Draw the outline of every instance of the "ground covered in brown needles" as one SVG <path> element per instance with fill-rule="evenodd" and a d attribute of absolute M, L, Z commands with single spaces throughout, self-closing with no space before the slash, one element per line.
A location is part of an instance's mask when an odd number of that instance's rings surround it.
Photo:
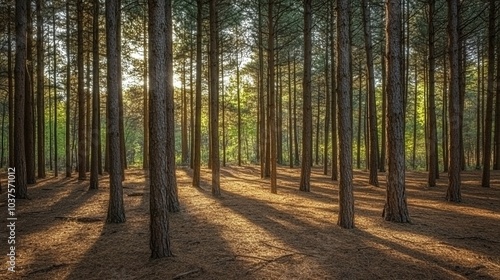
<path fill-rule="evenodd" d="M 260 172 L 257 166 L 231 167 L 221 169 L 222 198 L 213 198 L 210 189 L 210 170 L 202 169 L 203 185 L 200 190 L 191 186 L 192 171 L 183 167 L 177 170 L 179 194 L 182 207 L 181 212 L 170 215 L 171 243 L 175 257 L 156 260 L 149 259 L 149 191 L 145 183 L 146 174 L 141 170 L 128 170 L 124 185 L 124 194 L 127 222 L 123 224 L 105 224 L 108 202 L 108 176 L 102 177 L 99 191 L 88 191 L 88 181 L 79 181 L 62 177 L 45 179 L 28 188 L 32 200 L 17 200 L 16 248 L 17 252 L 16 273 L 8 273 L 6 262 L 2 261 L 0 279 L 298 279 L 500 279 L 500 172 L 492 172 L 492 188 L 480 188 L 480 172 L 463 172 L 462 203 L 449 203 L 444 200 L 447 178 L 442 173 L 437 188 L 426 188 L 426 173 L 407 172 L 407 194 L 412 224 L 398 224 L 384 221 L 381 217 L 385 196 L 385 174 L 380 174 L 381 188 L 368 185 L 366 172 L 354 171 L 356 228 L 351 230 L 340 229 L 336 224 L 338 207 L 338 186 L 318 168 L 312 170 L 312 191 L 308 193 L 298 191 L 300 169 L 278 168 L 278 195 L 271 194 L 268 179 L 260 179 Z M 2 222 L 0 251 L 6 261 L 7 245 L 5 179 L 4 174 L 0 218 Z"/>

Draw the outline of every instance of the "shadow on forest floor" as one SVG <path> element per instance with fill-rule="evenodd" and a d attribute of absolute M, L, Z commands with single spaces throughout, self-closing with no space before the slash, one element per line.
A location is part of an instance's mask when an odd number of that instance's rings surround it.
<path fill-rule="evenodd" d="M 319 168 L 313 168 L 310 193 L 298 191 L 300 168 L 278 167 L 278 194 L 270 194 L 269 179 L 261 179 L 259 166 L 229 166 L 221 169 L 222 198 L 212 198 L 210 187 L 211 177 L 210 169 L 202 169 L 202 188 L 191 187 L 192 171 L 187 168 L 178 168 L 177 173 L 181 211 L 170 215 L 171 243 L 175 257 L 158 260 L 149 260 L 149 191 L 145 182 L 147 176 L 143 170 L 128 170 L 124 190 L 127 221 L 122 224 L 105 224 L 109 193 L 107 176 L 101 177 L 100 190 L 88 192 L 88 181 L 67 180 L 61 177 L 45 179 L 29 189 L 32 200 L 18 200 L 18 221 L 16 225 L 17 277 L 7 273 L 5 262 L 0 275 L 2 279 L 18 278 L 37 279 L 276 279 L 384 279 L 388 278 L 447 279 L 500 279 L 500 241 L 498 237 L 498 225 L 500 221 L 500 173 L 492 171 L 492 188 L 486 189 L 479 187 L 480 173 L 473 171 L 463 173 L 462 203 L 457 204 L 445 202 L 446 174 L 442 174 L 437 188 L 426 188 L 426 173 L 408 172 L 406 177 L 408 202 L 412 224 L 400 224 L 385 222 L 381 216 L 385 195 L 385 174 L 379 175 L 380 187 L 373 187 L 368 184 L 367 171 L 354 171 L 356 229 L 344 230 L 336 225 L 338 210 L 338 186 Z M 2 228 L 0 234 L 5 241 L 7 230 Z M 5 213 L 1 212 L 0 219 L 6 220 Z M 6 252 L 5 242 L 0 246 Z"/>

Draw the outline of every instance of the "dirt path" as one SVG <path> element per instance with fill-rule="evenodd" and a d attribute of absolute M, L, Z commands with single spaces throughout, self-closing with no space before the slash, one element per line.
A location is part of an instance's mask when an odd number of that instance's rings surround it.
<path fill-rule="evenodd" d="M 119 225 L 105 224 L 108 194 L 107 177 L 103 177 L 99 191 L 88 192 L 88 183 L 61 177 L 42 180 L 28 190 L 33 200 L 17 200 L 18 220 L 16 225 L 17 251 L 16 275 L 7 272 L 7 264 L 2 262 L 0 279 L 296 279 L 500 279 L 500 173 L 494 171 L 492 189 L 480 188 L 480 174 L 476 172 L 463 173 L 462 203 L 454 204 L 444 201 L 447 176 L 443 173 L 436 189 L 425 188 L 426 173 L 407 172 L 407 195 L 412 224 L 396 224 L 383 221 L 381 214 L 385 197 L 385 189 L 368 186 L 366 172 L 355 171 L 355 193 L 356 229 L 346 230 L 336 227 L 338 187 L 318 168 L 313 169 L 311 193 L 298 192 L 300 169 L 279 168 L 279 188 L 277 196 L 270 194 L 268 181 L 260 179 L 257 166 L 223 168 L 221 174 L 223 197 L 217 200 L 211 196 L 209 170 L 202 170 L 203 187 L 199 190 L 191 186 L 191 170 L 181 168 L 177 170 L 179 192 L 182 209 L 180 213 L 170 215 L 171 240 L 175 258 L 149 261 L 149 191 L 145 186 L 145 173 L 141 170 L 128 170 L 124 188 L 127 222 Z M 7 250 L 7 228 L 1 227 L 0 250 L 5 257 Z M 2 194 L 0 220 L 6 221 L 5 190 Z M 379 177 L 381 185 L 385 186 L 385 175 Z"/>

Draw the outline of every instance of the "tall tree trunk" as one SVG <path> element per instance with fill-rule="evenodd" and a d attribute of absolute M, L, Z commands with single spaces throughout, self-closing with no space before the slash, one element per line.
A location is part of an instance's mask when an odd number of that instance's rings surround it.
<path fill-rule="evenodd" d="M 32 17 L 31 0 L 27 6 L 27 56 L 25 82 L 25 89 L 26 93 L 24 101 L 25 101 L 25 127 L 24 125 L 25 140 L 26 173 L 28 185 L 36 183 L 34 150 L 35 144 L 34 140 L 35 133 L 33 125 L 34 121 L 33 108 L 33 66 L 32 43 L 33 37 L 32 33 L 33 27 Z"/>
<path fill-rule="evenodd" d="M 310 192 L 310 180 L 312 160 L 311 158 L 312 154 L 312 142 L 310 141 L 312 134 L 312 107 L 311 103 L 312 87 L 311 75 L 312 53 L 312 0 L 304 0 L 304 53 L 303 96 L 303 123 L 302 146 L 302 160 L 300 184 L 300 191 Z"/>
<path fill-rule="evenodd" d="M 488 65 L 487 88 L 486 114 L 485 121 L 485 130 L 483 152 L 483 164 L 482 183 L 482 187 L 490 187 L 490 172 L 492 143 L 493 109 L 493 98 L 495 94 L 494 72 L 495 70 L 495 30 L 495 0 L 489 0 L 489 13 L 488 36 Z"/>
<path fill-rule="evenodd" d="M 173 256 L 170 246 L 169 231 L 169 223 L 167 207 L 168 203 L 169 174 L 165 171 L 168 167 L 165 158 L 167 157 L 168 133 L 174 133 L 168 130 L 166 104 L 168 101 L 164 90 L 172 86 L 169 83 L 172 77 L 167 77 L 168 72 L 166 62 L 168 58 L 167 55 L 166 37 L 171 35 L 171 33 L 167 34 L 166 26 L 165 1 L 148 0 L 149 26 L 149 77 L 150 85 L 149 89 L 150 105 L 149 115 L 150 135 L 150 144 L 149 148 L 150 160 L 150 240 L 151 258 L 159 258 Z"/>
<path fill-rule="evenodd" d="M 12 38 L 11 23 L 13 20 L 10 4 L 7 9 L 8 15 L 8 22 L 7 26 L 8 38 L 8 52 L 7 59 L 8 91 L 9 120 L 9 166 L 15 166 L 15 157 L 14 153 L 15 139 L 14 141 L 15 131 L 14 125 L 15 120 L 14 116 L 15 112 L 14 105 L 14 90 L 13 81 L 12 58 Z M 16 42 L 17 40 L 17 29 L 16 31 Z"/>
<path fill-rule="evenodd" d="M 494 137 L 495 141 L 495 164 L 494 169 L 499 171 L 500 167 L 500 36 L 496 36 L 496 55 L 497 59 L 496 70 L 496 92 L 495 97 L 496 95 L 495 114 L 495 133 Z"/>
<path fill-rule="evenodd" d="M 38 178 L 46 178 L 45 161 L 45 121 L 44 79 L 44 34 L 44 23 L 42 14 L 44 6 L 43 0 L 36 0 L 37 40 L 36 46 L 37 56 L 37 137 L 37 152 Z M 10 39 L 9 44 L 10 46 Z"/>
<path fill-rule="evenodd" d="M 339 211 L 337 224 L 343 228 L 354 228 L 354 202 L 352 176 L 352 115 L 351 90 L 352 84 L 349 76 L 351 72 L 350 39 L 349 31 L 350 19 L 350 2 L 346 0 L 337 0 L 337 60 L 338 110 L 339 132 L 339 157 L 340 161 L 339 200 Z"/>
<path fill-rule="evenodd" d="M 202 23 L 203 0 L 197 0 L 197 22 L 196 45 L 196 90 L 195 113 L 195 124 L 194 151 L 194 162 L 193 181 L 192 185 L 196 187 L 200 187 L 201 147 L 201 103 L 201 99 L 202 67 Z"/>
<path fill-rule="evenodd" d="M 240 89 L 240 72 L 239 59 L 238 54 L 239 56 L 239 50 L 237 50 L 236 53 L 236 76 L 237 98 L 237 119 L 238 125 L 237 123 L 238 129 L 237 127 L 238 133 L 238 166 L 241 166 L 242 162 L 242 153 L 241 148 L 242 150 L 241 131 L 242 122 L 241 119 L 241 110 Z"/>
<path fill-rule="evenodd" d="M 318 165 L 319 163 L 319 153 L 320 133 L 320 122 L 321 104 L 320 100 L 321 94 L 321 88 L 322 87 L 318 86 L 317 101 L 317 109 L 315 134 L 316 134 L 315 141 L 315 164 Z"/>
<path fill-rule="evenodd" d="M 448 47 L 450 70 L 449 103 L 449 111 L 448 115 L 449 121 L 449 139 L 450 143 L 449 150 L 449 169 L 448 174 L 449 182 L 446 197 L 447 201 L 461 202 L 460 183 L 461 162 L 460 157 L 461 154 L 460 149 L 460 96 L 459 79 L 460 75 L 459 68 L 459 55 L 460 57 L 458 42 L 459 38 L 458 33 L 458 0 L 448 0 Z"/>
<path fill-rule="evenodd" d="M 57 73 L 57 60 L 56 53 L 57 55 L 56 46 L 56 39 L 55 8 L 54 4 L 52 8 L 53 15 L 53 19 L 52 42 L 54 47 L 53 52 L 53 76 L 54 104 L 54 176 L 57 177 L 58 175 L 58 136 L 58 111 L 57 107 L 58 103 L 57 90 L 57 83 L 56 79 Z"/>
<path fill-rule="evenodd" d="M 15 29 L 16 39 L 14 77 L 15 81 L 14 86 L 14 102 L 15 106 L 14 113 L 14 164 L 16 176 L 16 198 L 23 199 L 28 198 L 27 185 L 26 163 L 25 144 L 24 138 L 25 112 L 25 89 L 27 49 L 27 41 L 26 37 L 27 31 L 27 6 L 29 1 L 25 0 L 19 0 L 15 2 Z"/>
<path fill-rule="evenodd" d="M 475 169 L 480 171 L 481 167 L 481 159 L 480 155 L 481 153 L 482 133 L 481 129 L 483 121 L 482 114 L 482 101 L 483 97 L 482 82 L 482 72 L 481 59 L 483 56 L 481 48 L 481 43 L 478 35 L 477 42 L 477 99 L 476 122 L 476 154 L 475 152 L 476 165 Z"/>
<path fill-rule="evenodd" d="M 222 166 L 225 167 L 226 165 L 226 133 L 225 110 L 226 106 L 225 99 L 224 78 L 224 52 L 223 43 L 224 41 L 222 31 L 220 37 L 221 38 L 220 49 L 220 65 L 221 73 L 220 71 L 221 76 L 220 81 L 221 84 L 220 87 L 222 98 L 222 105 L 220 106 L 222 109 Z M 217 27 L 219 23 L 217 21 Z"/>
<path fill-rule="evenodd" d="M 443 123 L 442 134 L 443 141 L 442 143 L 443 149 L 442 147 L 443 153 L 443 170 L 444 172 L 448 172 L 448 131 L 447 114 L 448 110 L 447 91 L 448 80 L 446 60 L 447 58 L 445 54 L 443 57 L 443 67 L 444 71 L 443 76 L 443 98 L 442 125 Z"/>
<path fill-rule="evenodd" d="M 416 168 L 416 158 L 417 138 L 417 118 L 418 110 L 417 112 L 418 104 L 418 66 L 416 62 L 415 64 L 415 70 L 414 85 L 415 83 L 414 92 L 414 101 L 413 122 L 413 136 L 412 165 L 412 169 L 415 170 Z"/>
<path fill-rule="evenodd" d="M 332 180 L 337 181 L 338 179 L 338 145 L 337 122 L 337 96 L 336 75 L 335 68 L 336 70 L 335 59 L 335 47 L 334 33 L 335 27 L 333 19 L 335 16 L 334 1 L 330 1 L 331 18 L 330 25 L 331 33 L 330 41 L 331 47 L 330 51 L 331 63 L 331 83 L 332 81 L 331 90 L 331 122 L 332 144 Z"/>
<path fill-rule="evenodd" d="M 176 170 L 175 155 L 175 132 L 174 109 L 173 65 L 173 47 L 172 36 L 173 32 L 172 25 L 172 3 L 170 0 L 166 2 L 165 7 L 167 35 L 166 38 L 166 53 L 167 81 L 166 102 L 167 132 L 167 139 L 166 162 L 167 166 L 166 170 L 167 174 L 167 207 L 169 212 L 176 212 L 180 211 L 180 206 L 177 189 L 177 184 L 175 170 Z"/>
<path fill-rule="evenodd" d="M 386 63 L 385 48 L 386 43 L 384 40 L 381 45 L 382 47 L 382 55 L 381 53 L 382 61 L 381 65 L 382 79 L 382 110 L 381 133 L 381 148 L 379 160 L 379 172 L 385 172 L 386 163 L 387 135 L 386 127 L 387 125 L 387 115 L 386 117 L 387 109 L 387 96 L 386 92 L 387 86 L 387 74 Z"/>
<path fill-rule="evenodd" d="M 117 34 L 120 9 L 120 0 L 106 0 L 106 33 L 107 73 L 107 88 L 108 92 L 107 99 L 107 109 L 108 113 L 107 126 L 107 131 L 109 144 L 109 163 L 110 185 L 110 196 L 106 223 L 119 223 L 126 222 L 123 199 L 122 176 L 123 171 L 121 157 L 119 123 L 120 118 L 119 113 L 119 99 L 120 91 L 118 78 L 120 77 L 118 37 Z M 154 149 L 156 155 L 160 154 L 159 149 Z M 154 191 L 150 197 L 156 197 Z M 165 173 L 165 167 L 161 172 Z M 153 215 L 153 210 L 150 214 Z"/>
<path fill-rule="evenodd" d="M 371 33 L 371 21 L 369 1 L 367 0 L 363 0 L 363 25 L 366 56 L 367 61 L 368 89 L 368 117 L 369 125 L 368 123 L 369 139 L 369 183 L 374 186 L 379 186 L 378 179 L 378 138 L 377 115 L 375 91 L 375 83 L 372 46 Z"/>
<path fill-rule="evenodd" d="M 259 146 L 261 178 L 265 178 L 266 152 L 266 112 L 264 86 L 264 73 L 263 42 L 262 12 L 262 0 L 258 0 L 258 45 L 259 74 L 259 129 L 260 131 Z"/>
<path fill-rule="evenodd" d="M 71 62 L 70 57 L 70 20 L 69 9 L 70 5 L 68 0 L 66 3 L 66 106 L 65 115 L 66 119 L 65 128 L 66 132 L 65 137 L 65 159 L 66 173 L 66 177 L 71 177 L 72 170 L 71 165 L 71 161 L 70 132 L 70 123 L 71 119 L 70 115 L 71 103 L 71 87 L 70 66 Z"/>
<path fill-rule="evenodd" d="M 85 87 L 86 89 L 85 98 L 86 96 L 86 115 L 85 113 L 86 119 L 85 123 L 86 133 L 86 171 L 89 172 L 90 170 L 91 143 L 92 124 L 91 121 L 92 105 L 90 87 L 90 74 L 91 70 L 90 63 L 90 51 L 86 51 L 85 69 L 86 73 L 85 81 L 86 85 Z M 92 33 L 87 31 L 87 36 L 86 41 L 91 43 L 91 38 L 89 38 Z"/>
<path fill-rule="evenodd" d="M 210 12 L 210 68 L 210 92 L 211 96 L 210 105 L 211 141 L 211 156 L 210 154 L 212 165 L 212 194 L 215 196 L 221 196 L 220 187 L 220 170 L 219 147 L 219 125 L 218 121 L 219 109 L 219 60 L 217 52 L 218 52 L 218 30 L 217 25 L 218 21 L 217 16 L 217 4 L 218 0 L 210 0 L 209 12 Z"/>
<path fill-rule="evenodd" d="M 357 131 L 357 141 L 356 139 L 357 144 L 356 161 L 356 167 L 357 169 L 361 169 L 360 158 L 361 160 L 361 142 L 362 120 L 362 99 L 363 101 L 362 94 L 363 83 L 362 75 L 362 71 L 361 62 L 359 66 L 358 64 L 358 71 L 359 69 L 358 76 L 359 83 L 358 92 L 358 110 Z"/>
<path fill-rule="evenodd" d="M 293 93 L 292 88 L 292 80 L 291 61 L 290 52 L 288 52 L 287 60 L 288 72 L 288 132 L 289 154 L 289 164 L 290 168 L 294 168 L 294 160 L 293 147 L 294 149 L 293 140 L 294 134 L 293 129 L 292 120 L 293 122 L 292 113 Z"/>
<path fill-rule="evenodd" d="M 427 183 L 428 187 L 436 187 L 436 180 L 439 176 L 438 171 L 437 136 L 437 129 L 435 97 L 435 57 L 434 40 L 435 42 L 434 28 L 435 0 L 428 0 L 428 72 L 428 114 L 429 144 L 429 170 Z"/>
<path fill-rule="evenodd" d="M 387 76 L 387 147 L 388 159 L 387 192 L 386 203 L 384 207 L 383 216 L 385 220 L 390 221 L 405 223 L 410 221 L 407 205 L 405 189 L 405 169 L 404 146 L 404 102 L 402 92 L 401 77 L 402 73 L 401 62 L 402 57 L 400 32 L 401 28 L 401 0 L 388 0 L 386 3 L 386 37 L 387 43 L 386 47 L 387 67 L 388 71 Z"/>
<path fill-rule="evenodd" d="M 294 55 L 293 68 L 293 104 L 293 120 L 294 142 L 294 153 L 295 165 L 299 165 L 299 147 L 297 123 L 297 83 L 296 78 L 297 80 L 296 62 L 296 58 Z"/>
<path fill-rule="evenodd" d="M 276 104 L 275 89 L 275 57 L 274 51 L 275 21 L 273 12 L 274 8 L 274 0 L 269 0 L 268 3 L 268 82 L 268 88 L 269 92 L 268 99 L 269 120 L 268 118 L 269 134 L 269 160 L 271 183 L 271 193 L 277 194 L 277 157 L 276 113 L 276 109 L 275 102 Z"/>
<path fill-rule="evenodd" d="M 324 135 L 324 141 L 323 164 L 323 174 L 328 176 L 328 153 L 330 130 L 331 103 L 330 80 L 329 57 L 330 41 L 330 37 L 333 30 L 330 29 L 330 24 L 326 28 L 325 56 L 324 74 L 325 76 L 325 93 L 326 97 L 325 112 Z M 331 12 L 328 6 L 327 15 L 327 20 L 331 22 L 330 14 Z M 333 45 L 330 46 L 333 48 Z"/>
<path fill-rule="evenodd" d="M 123 82 L 122 75 L 122 51 L 121 47 L 122 43 L 121 36 L 121 13 L 119 11 L 117 21 L 117 29 L 116 31 L 117 35 L 118 63 L 117 68 L 118 66 L 118 80 L 117 78 L 119 93 L 118 97 L 119 111 L 119 126 L 120 148 L 120 154 L 122 173 L 122 181 L 126 180 L 125 179 L 125 174 L 124 170 L 127 169 L 126 149 L 125 144 L 124 120 L 123 99 L 122 80 Z M 118 1 L 118 8 L 121 12 L 121 0 Z"/>
<path fill-rule="evenodd" d="M 143 124 L 143 169 L 149 169 L 149 110 L 148 87 L 148 35 L 147 22 L 147 10 L 144 14 L 143 19 L 143 61 L 144 65 L 143 74 L 143 117 L 144 115 Z"/>
<path fill-rule="evenodd" d="M 279 44 L 278 35 L 277 31 L 275 34 L 277 53 L 276 52 L 277 67 L 276 76 L 276 103 L 277 109 L 276 107 L 277 113 L 276 121 L 277 137 L 277 143 L 276 141 L 277 149 L 277 163 L 281 165 L 283 162 L 283 142 L 282 119 L 282 100 L 283 96 L 282 91 L 283 87 L 282 82 L 282 70 L 281 63 L 279 55 Z"/>
<path fill-rule="evenodd" d="M 83 45 L 83 0 L 78 0 L 77 3 L 77 50 L 78 84 L 78 174 L 79 172 L 78 180 L 85 180 L 86 176 L 86 143 L 85 139 L 86 135 L 85 122 L 86 118 L 85 113 L 85 103 L 84 80 Z"/>
<path fill-rule="evenodd" d="M 194 116 L 195 104 L 194 106 L 195 93 L 193 79 L 193 72 L 194 56 L 195 48 L 193 40 L 193 36 L 192 21 L 190 24 L 190 82 L 189 80 L 190 88 L 190 168 L 194 170 L 194 157 L 195 135 L 195 121 Z"/>
<path fill-rule="evenodd" d="M 99 116 L 100 112 L 99 107 L 99 69 L 99 0 L 93 0 L 93 13 L 92 52 L 93 56 L 92 61 L 92 70 L 93 72 L 92 77 L 93 81 L 92 90 L 92 126 L 91 145 L 90 178 L 90 189 L 98 189 L 98 151 L 99 147 L 98 144 L 100 137 L 100 129 Z"/>
<path fill-rule="evenodd" d="M 187 103 L 186 80 L 186 57 L 182 57 L 182 89 L 181 94 L 182 92 L 181 99 L 182 106 L 181 127 L 181 159 L 182 165 L 187 165 L 189 159 L 188 136 L 187 113 Z"/>

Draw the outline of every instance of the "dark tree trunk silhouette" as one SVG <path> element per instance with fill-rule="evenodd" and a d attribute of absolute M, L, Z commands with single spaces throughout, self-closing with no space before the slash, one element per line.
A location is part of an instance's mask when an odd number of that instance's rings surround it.
<path fill-rule="evenodd" d="M 371 35 L 371 21 L 369 1 L 367 0 L 363 0 L 363 22 L 367 65 L 368 93 L 368 111 L 369 151 L 369 183 L 374 186 L 379 186 L 378 179 L 378 138 L 377 117 L 377 113 L 375 91 L 375 81 L 373 59 L 373 55 Z"/>
<path fill-rule="evenodd" d="M 117 34 L 120 9 L 120 0 L 106 0 L 106 29 L 107 71 L 107 87 L 108 91 L 107 100 L 107 109 L 108 113 L 107 126 L 107 132 L 109 144 L 109 159 L 110 189 L 110 196 L 107 217 L 107 223 L 119 223 L 126 222 L 123 199 L 122 177 L 121 154 L 119 128 L 119 100 L 120 90 L 118 81 L 120 68 L 119 63 L 118 37 Z M 154 149 L 154 154 L 158 154 L 158 150 Z"/>
<path fill-rule="evenodd" d="M 294 117 L 293 117 L 294 145 L 294 153 L 295 165 L 299 165 L 299 147 L 297 123 L 297 83 L 296 78 L 297 80 L 296 62 L 296 58 L 294 55 L 293 68 L 293 104 L 293 113 Z"/>
<path fill-rule="evenodd" d="M 57 90 L 57 80 L 56 82 L 57 70 L 56 47 L 56 36 L 55 5 L 52 6 L 53 17 L 52 42 L 54 47 L 53 50 L 53 86 L 54 94 L 53 98 L 54 108 L 54 161 L 54 176 L 57 177 L 58 175 L 58 136 L 57 138 L 58 132 L 58 111 L 57 107 L 58 103 Z"/>
<path fill-rule="evenodd" d="M 407 205 L 405 189 L 405 167 L 404 144 L 404 108 L 403 91 L 401 83 L 402 68 L 401 63 L 402 56 L 401 51 L 401 40 L 400 36 L 401 28 L 401 0 L 390 0 L 386 2 L 386 34 L 387 80 L 387 86 L 386 90 L 387 100 L 387 155 L 388 159 L 387 190 L 386 202 L 384 207 L 383 216 L 385 220 L 390 221 L 405 223 L 410 221 Z"/>
<path fill-rule="evenodd" d="M 144 56 L 143 61 L 144 65 L 143 74 L 143 117 L 144 115 L 143 124 L 143 169 L 149 169 L 149 110 L 148 87 L 148 41 L 147 14 L 147 10 L 143 17 L 143 50 Z"/>
<path fill-rule="evenodd" d="M 482 187 L 490 187 L 490 173 L 492 150 L 492 142 L 493 114 L 493 100 L 495 93 L 494 83 L 495 53 L 495 0 L 489 0 L 489 13 L 488 36 L 488 65 L 487 88 L 487 94 L 486 109 L 484 138 L 483 155 Z"/>
<path fill-rule="evenodd" d="M 328 176 L 328 152 L 330 133 L 331 102 L 330 81 L 329 57 L 330 43 L 330 37 L 333 31 L 330 27 L 330 23 L 326 28 L 325 56 L 324 74 L 325 76 L 325 94 L 326 98 L 325 103 L 325 112 L 324 135 L 324 141 L 323 164 L 323 174 Z M 332 18 L 330 16 L 331 11 L 327 9 L 327 21 L 332 21 Z M 330 46 L 333 48 L 333 45 Z"/>
<path fill-rule="evenodd" d="M 77 0 L 77 49 L 78 87 L 78 175 L 78 180 L 85 180 L 86 176 L 86 137 L 85 120 L 86 120 L 84 81 L 84 73 L 83 50 L 83 0 Z"/>
<path fill-rule="evenodd" d="M 70 18 L 69 9 L 70 5 L 68 0 L 66 3 L 66 65 L 66 108 L 65 113 L 66 121 L 65 126 L 66 130 L 65 139 L 65 155 L 66 177 L 71 177 L 72 170 L 71 161 L 70 132 L 71 134 L 70 127 L 70 120 L 71 122 L 70 113 L 70 109 L 71 91 L 70 62 L 71 64 L 70 55 Z"/>
<path fill-rule="evenodd" d="M 448 176 L 449 182 L 446 197 L 447 201 L 461 202 L 460 181 L 461 164 L 460 127 L 460 91 L 459 82 L 460 75 L 459 70 L 459 59 L 460 55 L 458 41 L 459 43 L 458 28 L 458 0 L 448 0 L 448 48 L 450 71 L 449 102 L 448 112 L 449 124 L 449 139 L 450 143 L 449 148 L 449 165 Z"/>
<path fill-rule="evenodd" d="M 496 55 L 497 59 L 496 70 L 496 91 L 495 98 L 496 96 L 495 102 L 496 100 L 495 107 L 495 132 L 494 136 L 495 142 L 495 164 L 494 169 L 499 171 L 500 167 L 500 35 L 497 34 L 496 39 Z"/>
<path fill-rule="evenodd" d="M 37 58 L 37 137 L 37 166 L 38 178 L 46 178 L 45 161 L 45 109 L 44 88 L 44 71 L 45 67 L 44 60 L 44 50 L 43 52 L 44 44 L 44 22 L 42 14 L 44 6 L 44 2 L 41 0 L 36 0 L 37 40 L 36 46 Z"/>
<path fill-rule="evenodd" d="M 332 83 L 331 88 L 331 122 L 332 144 L 332 174 L 331 176 L 332 180 L 337 181 L 338 179 L 338 151 L 337 116 L 337 94 L 336 75 L 335 68 L 336 70 L 335 57 L 335 40 L 334 35 L 335 25 L 333 19 L 330 22 L 330 28 L 332 33 L 330 38 L 331 50 L 330 48 L 331 68 L 331 75 L 330 73 Z M 335 14 L 334 1 L 330 1 L 331 19 L 335 18 Z"/>
<path fill-rule="evenodd" d="M 238 53 L 239 52 L 237 49 L 236 54 L 236 76 L 237 98 L 237 121 L 238 141 L 237 145 L 238 149 L 237 162 L 238 160 L 238 166 L 242 166 L 242 138 L 241 140 L 242 135 L 241 130 L 242 130 L 241 125 L 242 127 L 241 110 L 240 89 L 240 69 Z"/>
<path fill-rule="evenodd" d="M 32 46 L 33 36 L 32 32 L 33 28 L 32 16 L 31 1 L 27 5 L 27 59 L 25 68 L 26 72 L 25 77 L 25 90 L 26 92 L 24 101 L 25 109 L 24 108 L 25 118 L 25 124 L 24 128 L 26 165 L 27 184 L 32 184 L 36 183 L 35 162 L 34 154 L 35 148 L 34 130 L 33 99 L 33 61 Z"/>
<path fill-rule="evenodd" d="M 92 125 L 91 144 L 90 177 L 90 189 L 98 189 L 98 151 L 99 147 L 98 143 L 100 139 L 100 129 L 99 116 L 100 112 L 99 91 L 99 0 L 93 0 L 93 22 L 92 55 L 93 53 L 92 66 L 93 73 L 92 77 L 93 81 L 92 90 Z"/>
<path fill-rule="evenodd" d="M 266 157 L 266 112 L 264 86 L 264 69 L 263 46 L 263 38 L 262 15 L 262 0 L 258 0 L 258 50 L 259 72 L 259 129 L 260 133 L 259 144 L 260 168 L 261 172 L 261 178 L 263 178 L 267 175 L 265 173 Z"/>
<path fill-rule="evenodd" d="M 304 63 L 303 86 L 303 122 L 302 145 L 302 164 L 301 168 L 300 191 L 310 192 L 310 179 L 312 160 L 312 141 L 310 141 L 312 134 L 312 106 L 311 102 L 312 88 L 311 74 L 312 52 L 312 0 L 304 0 Z"/>
<path fill-rule="evenodd" d="M 275 22 L 273 11 L 274 13 L 274 0 L 269 0 L 268 3 L 268 89 L 269 93 L 268 98 L 268 103 L 269 117 L 268 121 L 269 133 L 269 158 L 268 156 L 270 170 L 271 184 L 271 193 L 277 194 L 277 156 L 276 113 L 275 80 L 275 57 L 274 50 Z"/>
<path fill-rule="evenodd" d="M 166 18 L 166 30 L 167 34 L 166 39 L 166 65 L 167 69 L 166 106 L 167 128 L 167 155 L 166 159 L 167 167 L 166 171 L 167 173 L 167 206 L 169 212 L 178 212 L 180 209 L 180 205 L 178 197 L 176 176 L 175 172 L 176 168 L 175 157 L 175 125 L 174 118 L 173 75 L 172 36 L 173 32 L 172 27 L 172 3 L 170 0 L 165 3 L 166 12 L 165 10 Z"/>
<path fill-rule="evenodd" d="M 218 0 L 210 0 L 210 4 L 209 8 L 210 14 L 210 51 L 209 49 L 210 57 L 210 92 L 211 98 L 210 103 L 211 145 L 211 154 L 210 154 L 212 165 L 212 194 L 215 196 L 220 196 L 220 170 L 219 147 L 219 126 L 218 121 L 219 109 L 219 66 L 218 49 L 217 6 Z"/>
<path fill-rule="evenodd" d="M 194 151 L 194 161 L 193 182 L 193 186 L 200 187 L 201 149 L 201 97 L 202 63 L 202 23 L 203 0 L 197 0 L 197 23 L 196 46 L 196 85 L 195 118 L 195 124 Z"/>
<path fill-rule="evenodd" d="M 292 76 L 291 65 L 291 59 L 289 51 L 288 53 L 287 61 L 288 71 L 288 132 L 289 154 L 289 164 L 290 168 L 294 168 L 294 162 L 293 147 L 294 149 L 293 140 L 294 132 L 292 124 L 293 119 L 292 114 L 293 93 L 292 90 L 292 79 L 291 74 Z"/>
<path fill-rule="evenodd" d="M 25 118 L 25 106 L 24 104 L 26 96 L 25 87 L 27 55 L 27 41 L 26 37 L 27 33 L 27 6 L 29 1 L 25 0 L 19 0 L 15 2 L 15 36 L 16 40 L 15 57 L 14 77 L 15 81 L 14 86 L 14 137 L 15 141 L 13 142 L 14 148 L 14 164 L 16 175 L 16 198 L 23 199 L 28 198 L 27 185 L 26 160 L 24 134 Z"/>
<path fill-rule="evenodd" d="M 428 165 L 429 163 L 428 179 L 427 183 L 428 187 L 436 187 L 436 180 L 439 176 L 438 171 L 437 137 L 436 109 L 435 100 L 435 54 L 434 41 L 435 43 L 434 28 L 435 0 L 428 0 L 428 69 L 428 128 L 429 138 Z"/>
<path fill-rule="evenodd" d="M 339 134 L 339 154 L 340 170 L 339 191 L 339 211 L 337 224 L 343 228 L 354 228 L 354 202 L 352 178 L 352 123 L 351 92 L 350 67 L 351 67 L 349 24 L 350 24 L 350 2 L 347 0 L 337 0 L 337 81 Z"/>
<path fill-rule="evenodd" d="M 7 31 L 8 33 L 8 42 L 9 42 L 7 51 L 8 51 L 7 59 L 8 91 L 9 120 L 9 142 L 9 166 L 15 166 L 14 146 L 15 146 L 14 140 L 15 134 L 14 128 L 15 120 L 14 116 L 15 112 L 14 105 L 14 91 L 13 80 L 12 57 L 12 38 L 11 21 L 13 21 L 11 6 L 9 5 L 7 9 L 8 17 Z M 16 31 L 16 35 L 17 37 L 17 29 Z M 16 36 L 16 42 L 18 40 Z"/>
<path fill-rule="evenodd" d="M 169 175 L 165 171 L 168 167 L 165 159 L 168 155 L 168 120 L 167 116 L 168 112 L 166 106 L 168 97 L 165 93 L 165 89 L 171 87 L 170 83 L 172 76 L 168 77 L 167 60 L 167 36 L 171 37 L 171 33 L 167 33 L 165 11 L 166 13 L 165 1 L 148 0 L 149 26 L 149 79 L 150 85 L 149 89 L 150 105 L 149 115 L 150 135 L 150 211 L 150 246 L 152 258 L 159 258 L 172 256 L 169 237 L 169 226 L 167 206 L 168 202 Z"/>

